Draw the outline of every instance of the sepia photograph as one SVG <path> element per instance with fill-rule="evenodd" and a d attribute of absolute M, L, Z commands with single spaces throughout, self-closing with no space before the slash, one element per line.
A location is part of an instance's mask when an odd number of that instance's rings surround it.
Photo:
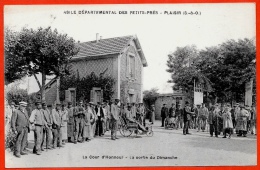
<path fill-rule="evenodd" d="M 177 3 L 175 4 L 117 4 L 47 5 L 4 5 L 4 68 L 5 168 L 110 167 L 136 167 L 231 166 L 257 166 L 257 127 L 256 90 L 256 3 Z"/>

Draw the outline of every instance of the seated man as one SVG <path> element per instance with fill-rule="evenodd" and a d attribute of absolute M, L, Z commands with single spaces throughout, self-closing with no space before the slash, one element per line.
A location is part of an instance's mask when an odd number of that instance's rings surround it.
<path fill-rule="evenodd" d="M 138 129 L 143 130 L 141 131 L 147 132 L 147 129 L 137 121 L 134 119 L 131 113 L 131 106 L 128 106 L 126 110 L 125 115 L 126 120 L 127 120 L 132 123 L 136 123 L 138 125 Z"/>

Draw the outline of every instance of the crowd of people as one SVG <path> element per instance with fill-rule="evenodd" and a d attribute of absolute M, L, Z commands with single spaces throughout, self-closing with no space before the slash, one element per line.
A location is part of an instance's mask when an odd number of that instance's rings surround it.
<path fill-rule="evenodd" d="M 151 124 L 155 122 L 155 107 L 153 104 L 150 110 L 146 109 L 143 103 L 120 103 L 119 98 L 112 101 L 108 101 L 101 103 L 86 102 L 80 101 L 73 108 L 72 102 L 62 103 L 57 102 L 54 107 L 46 105 L 46 102 L 35 101 L 35 109 L 28 107 L 26 102 L 22 101 L 17 104 L 11 101 L 9 112 L 6 110 L 5 132 L 15 134 L 15 138 L 14 155 L 19 158 L 23 155 L 28 155 L 28 133 L 33 130 L 34 136 L 34 142 L 33 153 L 39 155 L 46 149 L 49 150 L 64 147 L 67 142 L 71 142 L 75 144 L 79 143 L 88 142 L 98 136 L 102 137 L 107 131 L 111 131 L 111 140 L 120 139 L 117 137 L 118 125 L 120 122 L 120 117 L 127 122 L 135 123 L 142 132 L 147 132 L 146 121 L 148 111 Z M 188 129 L 197 129 L 197 131 L 208 132 L 212 138 L 214 133 L 216 138 L 222 133 L 224 138 L 231 137 L 232 133 L 237 133 L 237 136 L 242 136 L 246 137 L 247 133 L 256 134 L 256 110 L 255 106 L 250 107 L 239 104 L 238 103 L 232 107 L 229 103 L 225 104 L 217 104 L 213 105 L 210 103 L 207 108 L 205 104 L 191 106 L 187 101 L 182 109 L 180 104 L 172 104 L 169 109 L 164 103 L 161 111 L 162 123 L 162 127 L 166 126 L 170 123 L 175 124 L 176 129 L 183 128 L 183 135 L 191 134 Z"/>
<path fill-rule="evenodd" d="M 82 101 L 78 102 L 75 107 L 72 106 L 72 102 L 64 103 L 57 102 L 54 107 L 46 105 L 46 102 L 41 102 L 39 101 L 35 102 L 35 109 L 30 111 L 31 108 L 28 109 L 26 102 L 22 101 L 18 105 L 13 102 L 10 105 L 10 112 L 6 116 L 6 128 L 7 132 L 16 134 L 14 150 L 14 155 L 19 158 L 23 155 L 27 155 L 29 151 L 25 148 L 28 146 L 28 133 L 33 130 L 34 136 L 34 141 L 33 154 L 40 155 L 45 149 L 50 150 L 62 147 L 65 147 L 66 142 L 71 142 L 75 144 L 91 141 L 94 137 L 98 136 L 102 137 L 107 131 L 111 131 L 111 140 L 119 139 L 117 136 L 118 125 L 120 116 L 125 118 L 128 122 L 135 122 L 140 130 L 147 131 L 145 127 L 145 109 L 143 103 L 127 103 L 126 105 L 122 103 L 119 105 L 120 99 L 116 99 L 113 101 L 107 101 L 102 103 L 98 102 L 97 104 L 90 102 L 85 103 Z"/>
<path fill-rule="evenodd" d="M 201 131 L 203 132 L 208 131 L 213 138 L 213 133 L 217 137 L 222 133 L 224 138 L 231 137 L 231 135 L 235 133 L 239 136 L 247 137 L 245 136 L 249 133 L 256 135 L 256 119 L 257 115 L 255 106 L 253 104 L 251 107 L 237 103 L 232 107 L 229 103 L 225 103 L 212 105 L 210 102 L 207 108 L 204 102 L 200 105 L 201 104 L 190 106 L 189 102 L 186 102 L 183 109 L 179 103 L 176 107 L 174 103 L 169 109 L 164 103 L 161 111 L 162 123 L 162 127 L 166 126 L 165 122 L 168 124 L 174 122 L 176 128 L 183 128 L 183 135 L 190 134 L 188 129 L 197 129 L 197 132 Z"/>

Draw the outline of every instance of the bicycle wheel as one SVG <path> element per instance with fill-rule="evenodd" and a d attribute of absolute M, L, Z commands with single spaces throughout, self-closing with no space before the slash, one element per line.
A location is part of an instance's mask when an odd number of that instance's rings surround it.
<path fill-rule="evenodd" d="M 119 130 L 122 136 L 126 137 L 130 136 L 133 132 L 132 130 L 126 128 L 128 127 L 126 125 L 122 125 Z"/>

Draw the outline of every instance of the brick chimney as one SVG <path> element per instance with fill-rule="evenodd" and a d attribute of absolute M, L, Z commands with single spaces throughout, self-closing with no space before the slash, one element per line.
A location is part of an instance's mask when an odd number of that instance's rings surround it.
<path fill-rule="evenodd" d="M 96 33 L 96 42 L 100 41 L 99 40 L 99 33 Z"/>

